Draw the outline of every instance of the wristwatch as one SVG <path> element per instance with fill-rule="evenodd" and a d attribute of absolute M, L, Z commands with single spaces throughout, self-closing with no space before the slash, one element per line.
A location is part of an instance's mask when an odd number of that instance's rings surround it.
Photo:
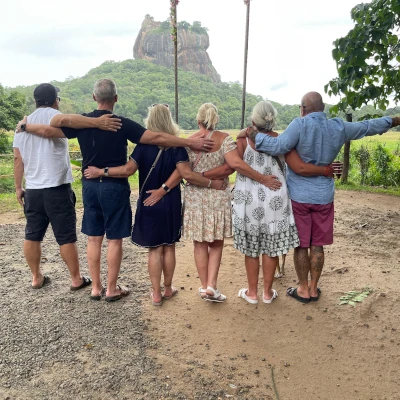
<path fill-rule="evenodd" d="M 20 127 L 21 132 L 27 131 L 26 130 L 26 124 L 21 124 Z"/>
<path fill-rule="evenodd" d="M 109 176 L 109 172 L 107 171 L 109 171 L 109 167 L 105 167 L 104 170 L 104 176 L 108 177 Z"/>
<path fill-rule="evenodd" d="M 164 183 L 163 182 L 162 187 L 167 193 L 170 192 L 170 188 Z"/>

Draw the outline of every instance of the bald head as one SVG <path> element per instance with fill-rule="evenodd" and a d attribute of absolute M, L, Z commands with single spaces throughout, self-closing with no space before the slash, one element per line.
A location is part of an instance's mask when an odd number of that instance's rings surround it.
<path fill-rule="evenodd" d="M 322 97 L 319 93 L 315 92 L 310 92 L 306 94 L 302 98 L 301 102 L 302 108 L 302 115 L 306 115 L 312 112 L 320 112 L 324 111 L 325 106 L 323 102 Z"/>

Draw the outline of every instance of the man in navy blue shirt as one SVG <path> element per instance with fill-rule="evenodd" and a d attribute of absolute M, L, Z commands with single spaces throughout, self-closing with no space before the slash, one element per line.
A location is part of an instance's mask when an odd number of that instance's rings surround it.
<path fill-rule="evenodd" d="M 304 304 L 319 299 L 320 290 L 317 285 L 324 265 L 324 251 L 323 246 L 333 243 L 334 201 L 334 181 L 321 176 L 315 176 L 309 177 L 297 175 L 287 165 L 287 183 L 292 201 L 292 206 L 300 241 L 300 246 L 294 250 L 294 261 L 299 283 L 299 288 L 288 288 L 287 294 Z M 338 118 L 328 120 L 324 111 L 324 105 L 321 95 L 315 92 L 311 92 L 302 97 L 300 108 L 301 117 L 294 120 L 282 134 L 275 138 L 268 135 L 256 134 L 256 147 L 258 151 L 262 151 L 273 155 L 284 154 L 295 148 L 304 162 L 326 167 L 334 161 L 344 143 L 352 140 L 383 133 L 400 123 L 400 117 L 391 118 L 386 117 L 352 123 L 346 122 Z"/>
<path fill-rule="evenodd" d="M 190 147 L 195 150 L 209 150 L 214 142 L 205 138 L 185 139 L 175 137 L 165 133 L 150 131 L 130 119 L 122 117 L 117 117 L 120 121 L 120 128 L 117 133 L 96 129 L 71 129 L 74 125 L 74 120 L 81 116 L 67 115 L 54 116 L 50 123 L 51 127 L 26 124 L 27 132 L 51 138 L 57 137 L 78 138 L 83 158 L 82 165 L 84 169 L 91 165 L 104 170 L 106 176 L 96 179 L 88 180 L 83 176 L 82 180 L 83 186 L 82 191 L 84 207 L 84 214 L 82 224 L 82 232 L 88 236 L 87 254 L 90 273 L 92 280 L 92 289 L 91 298 L 99 301 L 104 293 L 106 301 L 116 301 L 129 294 L 129 290 L 117 284 L 122 257 L 122 238 L 131 236 L 132 214 L 130 203 L 130 189 L 127 178 L 108 178 L 108 168 L 125 164 L 127 159 L 127 141 L 134 143 L 153 144 L 165 147 Z M 97 103 L 97 109 L 85 116 L 96 118 L 108 114 L 112 115 L 114 106 L 118 99 L 115 83 L 109 79 L 100 79 L 94 84 L 93 98 Z M 102 287 L 100 273 L 101 247 L 105 233 L 108 243 L 107 261 L 108 265 L 108 280 L 106 292 Z"/>

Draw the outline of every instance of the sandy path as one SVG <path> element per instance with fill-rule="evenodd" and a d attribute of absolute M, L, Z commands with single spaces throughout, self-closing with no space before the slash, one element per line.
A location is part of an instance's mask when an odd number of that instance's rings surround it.
<path fill-rule="evenodd" d="M 68 280 L 50 233 L 44 243 L 45 271 L 51 273 L 54 283 L 42 291 L 29 290 L 29 275 L 21 249 L 23 237 L 23 220 L 17 212 L 0 217 L 1 282 L 0 289 L 0 398 L 17 399 L 185 399 L 277 399 L 275 387 L 280 400 L 295 398 L 322 399 L 359 399 L 388 400 L 399 399 L 400 333 L 400 247 L 399 242 L 400 198 L 356 192 L 338 192 L 336 199 L 335 244 L 327 248 L 325 269 L 321 281 L 322 296 L 318 303 L 303 305 L 285 296 L 285 288 L 294 284 L 296 280 L 291 254 L 287 260 L 285 277 L 274 282 L 280 296 L 273 304 L 252 306 L 237 297 L 237 291 L 246 284 L 242 254 L 233 249 L 231 240 L 226 241 L 218 286 L 228 297 L 226 304 L 211 304 L 200 300 L 197 294 L 199 284 L 193 260 L 191 243 L 180 243 L 178 248 L 175 284 L 181 290 L 177 297 L 158 308 L 149 305 L 146 254 L 136 250 L 127 240 L 124 244 L 125 254 L 121 271 L 121 281 L 134 289 L 134 295 L 115 305 L 89 302 L 88 292 L 72 294 L 68 291 Z M 356 307 L 338 305 L 339 297 L 345 292 L 367 286 L 373 288 L 373 293 Z M 84 251 L 85 239 L 81 234 L 79 243 L 83 272 L 87 271 Z"/>

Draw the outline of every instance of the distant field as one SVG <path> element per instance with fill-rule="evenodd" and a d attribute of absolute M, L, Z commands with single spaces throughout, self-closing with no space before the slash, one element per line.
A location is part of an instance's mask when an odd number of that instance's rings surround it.
<path fill-rule="evenodd" d="M 351 149 L 357 149 L 363 144 L 373 146 L 377 141 L 381 143 L 392 152 L 398 154 L 400 153 L 400 132 L 391 132 L 366 138 L 352 142 Z M 15 199 L 13 177 L 8 177 L 0 178 L 0 213 L 18 208 L 18 205 Z M 10 154 L 5 156 L 0 156 L 0 175 L 13 175 L 13 156 Z M 74 174 L 75 181 L 73 185 L 75 191 L 77 195 L 77 206 L 82 207 L 81 192 L 80 171 L 75 169 Z M 138 189 L 138 175 L 136 174 L 128 179 L 132 189 Z M 77 139 L 71 139 L 69 142 L 70 151 L 79 151 L 79 145 Z M 348 187 L 349 189 L 366 190 L 377 190 L 366 186 L 361 186 L 357 185 L 357 187 Z M 240 130 L 226 130 L 225 132 L 229 133 L 235 139 Z M 186 131 L 180 136 L 187 137 L 196 131 Z M 387 191 L 378 189 L 379 191 L 394 194 L 398 194 L 398 190 L 392 191 Z M 230 182 L 233 183 L 235 181 L 236 173 L 230 175 Z M 14 132 L 9 132 L 8 134 L 12 143 Z M 133 149 L 133 145 L 129 145 L 129 154 Z M 342 188 L 348 188 L 344 186 Z"/>

